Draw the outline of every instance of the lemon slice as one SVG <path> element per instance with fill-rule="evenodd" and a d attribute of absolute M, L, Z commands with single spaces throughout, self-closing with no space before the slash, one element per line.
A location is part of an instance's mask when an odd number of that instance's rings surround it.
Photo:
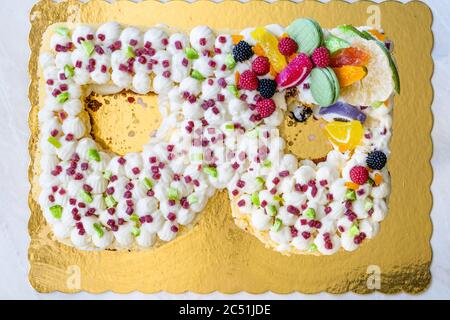
<path fill-rule="evenodd" d="M 370 105 L 376 101 L 384 101 L 388 99 L 396 89 L 397 86 L 394 80 L 394 76 L 389 57 L 380 45 L 376 41 L 363 39 L 358 37 L 356 37 L 351 40 L 351 46 L 369 52 L 370 58 L 367 68 L 367 74 L 362 80 L 342 89 L 341 96 L 343 100 L 352 105 Z"/>

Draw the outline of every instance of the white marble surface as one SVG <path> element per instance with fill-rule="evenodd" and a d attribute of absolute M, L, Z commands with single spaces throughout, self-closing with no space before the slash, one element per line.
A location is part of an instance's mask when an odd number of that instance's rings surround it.
<path fill-rule="evenodd" d="M 435 47 L 433 53 L 435 64 L 435 73 L 433 79 L 435 94 L 433 109 L 435 120 L 433 133 L 434 149 L 433 164 L 435 175 L 432 187 L 434 198 L 432 217 L 434 228 L 432 241 L 433 253 L 433 261 L 431 269 L 433 278 L 430 288 L 423 294 L 416 296 L 405 295 L 387 296 L 380 294 L 365 296 L 350 294 L 338 296 L 325 294 L 313 295 L 292 294 L 288 295 L 279 295 L 268 293 L 261 295 L 252 295 L 244 293 L 233 295 L 225 295 L 218 293 L 203 295 L 189 293 L 174 295 L 162 292 L 154 295 L 144 295 L 136 292 L 126 295 L 118 295 L 111 293 L 92 295 L 85 293 L 69 295 L 59 293 L 49 294 L 38 294 L 29 284 L 27 278 L 28 269 L 27 250 L 29 239 L 27 231 L 29 212 L 27 201 L 29 188 L 27 174 L 29 159 L 27 148 L 29 135 L 27 120 L 29 108 L 29 103 L 27 97 L 28 81 L 27 71 L 29 52 L 27 41 L 29 29 L 28 14 L 35 0 L 3 0 L 0 9 L 0 117 L 4 120 L 0 130 L 0 274 L 0 299 L 84 299 L 88 298 L 99 299 L 137 298 L 142 299 L 214 298 L 221 299 L 237 298 L 258 299 L 395 299 L 450 298 L 450 217 L 448 212 L 450 195 L 448 184 L 450 177 L 450 127 L 447 123 L 450 119 L 448 73 L 450 69 L 450 46 L 449 39 L 450 27 L 447 21 L 450 16 L 450 8 L 448 1 L 436 0 L 424 1 L 432 8 L 434 15 L 433 29 L 435 37 Z"/>

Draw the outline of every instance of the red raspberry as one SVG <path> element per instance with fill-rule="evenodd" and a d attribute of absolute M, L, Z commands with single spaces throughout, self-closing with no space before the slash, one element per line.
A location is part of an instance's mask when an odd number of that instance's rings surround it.
<path fill-rule="evenodd" d="M 258 88 L 259 82 L 257 76 L 253 71 L 249 70 L 247 70 L 242 73 L 239 78 L 239 84 L 238 84 L 240 89 L 251 90 L 255 90 Z"/>
<path fill-rule="evenodd" d="M 362 185 L 366 183 L 368 179 L 369 176 L 367 168 L 362 166 L 354 166 L 350 171 L 350 177 L 353 182 L 357 184 Z"/>
<path fill-rule="evenodd" d="M 278 48 L 281 54 L 282 54 L 285 56 L 290 56 L 295 53 L 296 53 L 298 49 L 298 45 L 293 39 L 288 37 L 285 37 L 281 39 L 278 44 Z"/>
<path fill-rule="evenodd" d="M 263 99 L 259 101 L 258 101 L 256 105 L 256 108 L 261 117 L 264 118 L 268 117 L 271 115 L 272 115 L 276 108 L 275 102 L 271 99 Z"/>
<path fill-rule="evenodd" d="M 315 50 L 312 55 L 312 59 L 315 65 L 320 68 L 324 68 L 329 66 L 330 62 L 330 54 L 328 49 L 324 47 L 320 47 L 316 49 Z"/>
<path fill-rule="evenodd" d="M 252 66 L 252 70 L 258 75 L 263 75 L 267 74 L 270 70 L 270 63 L 268 58 L 263 56 L 259 56 L 253 61 Z"/>

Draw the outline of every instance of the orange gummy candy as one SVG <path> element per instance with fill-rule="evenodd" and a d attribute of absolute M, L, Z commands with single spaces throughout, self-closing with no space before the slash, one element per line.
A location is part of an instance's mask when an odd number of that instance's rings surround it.
<path fill-rule="evenodd" d="M 240 35 L 234 35 L 230 36 L 232 37 L 233 44 L 235 44 L 235 45 L 239 43 L 240 41 L 244 39 L 244 36 Z"/>
<path fill-rule="evenodd" d="M 253 52 L 258 56 L 265 56 L 265 54 L 264 50 L 260 44 L 256 44 L 253 48 Z"/>
<path fill-rule="evenodd" d="M 342 66 L 344 67 L 334 68 L 333 69 L 339 81 L 339 83 L 341 87 L 346 87 L 351 85 L 359 81 L 364 78 L 367 74 L 367 68 L 360 66 Z"/>
<path fill-rule="evenodd" d="M 330 63 L 331 67 L 354 66 L 364 66 L 368 64 L 370 58 L 369 54 L 362 50 L 354 47 L 350 47 L 348 48 L 342 49 L 333 54 L 330 59 Z"/>
<path fill-rule="evenodd" d="M 353 190 L 355 190 L 359 189 L 359 185 L 355 183 L 351 182 L 345 182 L 345 184 L 344 184 L 346 188 Z"/>
<path fill-rule="evenodd" d="M 381 174 L 377 173 L 376 173 L 374 177 L 374 182 L 376 186 L 378 186 L 383 182 L 383 178 Z"/>
<path fill-rule="evenodd" d="M 385 34 L 383 34 L 378 31 L 374 29 L 370 29 L 372 30 L 368 30 L 368 32 L 380 41 L 384 42 L 386 38 Z"/>

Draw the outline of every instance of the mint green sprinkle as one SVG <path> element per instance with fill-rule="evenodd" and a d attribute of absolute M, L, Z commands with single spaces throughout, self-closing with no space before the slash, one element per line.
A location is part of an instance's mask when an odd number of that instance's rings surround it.
<path fill-rule="evenodd" d="M 197 59 L 199 58 L 199 54 L 198 53 L 195 49 L 191 48 L 187 48 L 185 52 L 188 59 L 193 60 Z"/>
<path fill-rule="evenodd" d="M 139 228 L 137 227 L 133 227 L 131 231 L 131 232 L 133 235 L 133 236 L 137 237 L 139 236 L 141 232 Z"/>
<path fill-rule="evenodd" d="M 93 54 L 94 50 L 94 46 L 92 42 L 88 41 L 84 40 L 86 41 L 82 41 L 81 44 L 84 50 L 86 55 L 89 57 Z"/>
<path fill-rule="evenodd" d="M 55 219 L 61 219 L 62 215 L 63 207 L 59 205 L 55 205 L 49 208 L 49 209 L 52 215 Z"/>
<path fill-rule="evenodd" d="M 238 97 L 239 93 L 238 89 L 237 89 L 236 85 L 228 85 L 227 87 L 228 91 L 236 97 Z"/>
<path fill-rule="evenodd" d="M 349 231 L 352 236 L 355 236 L 359 234 L 360 232 L 358 226 L 355 224 L 353 224 Z"/>
<path fill-rule="evenodd" d="M 84 190 L 80 190 L 79 195 L 82 200 L 87 203 L 92 203 L 93 201 L 93 199 L 90 193 Z"/>
<path fill-rule="evenodd" d="M 74 67 L 69 65 L 65 65 L 64 68 L 64 73 L 67 78 L 72 78 L 74 75 Z"/>
<path fill-rule="evenodd" d="M 197 203 L 198 203 L 198 197 L 196 195 L 192 194 L 188 196 L 187 199 L 188 203 L 191 205 Z"/>
<path fill-rule="evenodd" d="M 169 200 L 178 200 L 179 198 L 179 192 L 176 188 L 170 187 L 169 186 L 168 192 L 168 196 Z"/>
<path fill-rule="evenodd" d="M 61 104 L 65 102 L 69 99 L 69 92 L 64 92 L 62 93 L 61 93 L 56 97 L 56 101 Z"/>
<path fill-rule="evenodd" d="M 112 195 L 109 195 L 105 197 L 105 203 L 108 208 L 111 208 L 116 206 L 117 205 L 117 201 L 115 199 Z"/>
<path fill-rule="evenodd" d="M 126 57 L 129 58 L 135 58 L 136 56 L 132 47 L 130 46 L 128 46 L 126 52 Z"/>
<path fill-rule="evenodd" d="M 236 62 L 232 54 L 227 54 L 226 58 L 225 59 L 225 65 L 226 65 L 228 70 L 232 70 L 236 66 Z"/>
<path fill-rule="evenodd" d="M 311 245 L 310 243 L 309 250 L 309 251 L 313 252 L 317 251 L 317 247 L 313 242 Z"/>
<path fill-rule="evenodd" d="M 108 170 L 103 173 L 103 177 L 107 180 L 109 180 L 112 176 L 112 172 Z"/>
<path fill-rule="evenodd" d="M 354 190 L 347 190 L 346 194 L 345 196 L 347 200 L 351 200 L 352 201 L 356 200 L 356 194 Z"/>
<path fill-rule="evenodd" d="M 202 81 L 206 78 L 198 71 L 197 70 L 193 70 L 191 74 L 191 77 L 197 80 Z"/>
<path fill-rule="evenodd" d="M 255 191 L 257 192 L 254 192 L 251 196 L 251 202 L 256 206 L 260 206 L 259 192 Z"/>
<path fill-rule="evenodd" d="M 146 187 L 148 191 L 149 190 L 153 188 L 153 184 L 152 180 L 146 177 L 145 177 L 142 182 L 145 187 L 145 189 Z"/>
<path fill-rule="evenodd" d="M 219 177 L 218 176 L 218 173 L 216 168 L 207 166 L 205 167 L 203 167 L 203 172 L 215 178 Z"/>
<path fill-rule="evenodd" d="M 282 226 L 282 221 L 278 218 L 276 218 L 272 229 L 275 232 L 281 231 L 280 230 Z"/>
<path fill-rule="evenodd" d="M 373 201 L 370 199 L 366 199 L 364 206 L 365 211 L 368 211 L 372 209 L 373 207 Z"/>
<path fill-rule="evenodd" d="M 55 30 L 56 33 L 64 37 L 69 36 L 70 32 L 70 30 L 66 27 L 57 27 Z"/>
<path fill-rule="evenodd" d="M 101 158 L 99 152 L 95 149 L 89 149 L 88 152 L 88 157 L 93 160 L 97 162 L 100 162 Z"/>
<path fill-rule="evenodd" d="M 272 164 L 270 160 L 266 159 L 263 163 L 263 166 L 266 168 L 271 168 Z"/>
<path fill-rule="evenodd" d="M 277 207 L 274 205 L 268 205 L 267 210 L 270 216 L 272 216 L 272 217 L 276 215 L 278 211 Z"/>
<path fill-rule="evenodd" d="M 102 238 L 104 235 L 104 231 L 100 223 L 94 223 L 93 226 L 94 229 L 97 233 L 100 238 Z"/>
<path fill-rule="evenodd" d="M 56 148 L 60 148 L 62 146 L 60 142 L 57 138 L 50 136 L 52 137 L 50 137 L 46 140 Z"/>
<path fill-rule="evenodd" d="M 316 213 L 314 209 L 313 208 L 309 208 L 304 212 L 306 213 L 304 213 L 306 217 L 310 219 L 314 219 L 316 217 Z"/>

